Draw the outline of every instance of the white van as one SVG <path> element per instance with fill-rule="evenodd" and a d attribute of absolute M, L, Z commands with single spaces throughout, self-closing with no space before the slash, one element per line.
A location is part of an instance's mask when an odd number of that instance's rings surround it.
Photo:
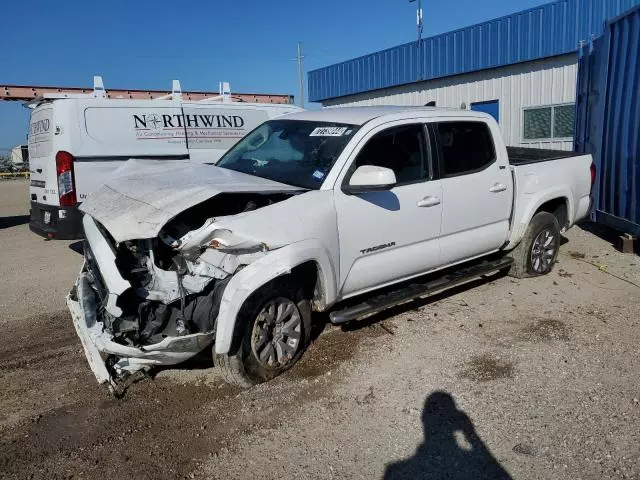
<path fill-rule="evenodd" d="M 32 108 L 28 138 L 31 212 L 30 229 L 37 234 L 53 239 L 74 239 L 83 237 L 81 218 L 77 206 L 113 172 L 130 158 L 158 160 L 181 160 L 198 163 L 214 163 L 241 138 L 266 120 L 302 110 L 294 105 L 232 102 L 229 94 L 223 91 L 220 97 L 194 102 L 182 101 L 174 83 L 174 94 L 165 99 L 141 100 L 104 98 L 99 89 L 94 89 L 94 94 L 78 95 L 74 98 L 39 98 L 29 103 Z"/>

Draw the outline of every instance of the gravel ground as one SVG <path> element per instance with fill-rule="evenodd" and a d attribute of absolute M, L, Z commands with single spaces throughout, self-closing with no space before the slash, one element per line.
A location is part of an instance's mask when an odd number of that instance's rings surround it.
<path fill-rule="evenodd" d="M 554 273 L 544 278 L 521 280 L 498 276 L 400 307 L 347 329 L 327 327 L 296 367 L 277 380 L 242 392 L 222 383 L 206 357 L 183 368 L 159 372 L 155 379 L 133 385 L 122 400 L 115 400 L 97 385 L 87 365 L 62 300 L 80 266 L 81 257 L 70 248 L 71 242 L 46 242 L 28 231 L 25 182 L 1 182 L 0 191 L 0 240 L 3 247 L 0 298 L 3 314 L 0 320 L 4 341 L 0 346 L 0 478 L 213 478 L 236 479 L 422 478 L 475 479 L 484 478 L 567 479 L 640 478 L 640 286 L 640 257 L 617 253 L 609 242 L 577 227 L 569 232 Z"/>
<path fill-rule="evenodd" d="M 48 241 L 30 232 L 29 227 L 28 180 L 0 180 L 0 244 L 3 248 L 0 265 L 0 276 L 3 280 L 0 286 L 0 309 L 3 313 L 0 317 L 0 328 L 6 322 L 15 322 L 38 315 L 45 315 L 65 308 L 64 297 L 82 265 L 82 257 L 69 247 L 78 242 L 60 241 Z"/>

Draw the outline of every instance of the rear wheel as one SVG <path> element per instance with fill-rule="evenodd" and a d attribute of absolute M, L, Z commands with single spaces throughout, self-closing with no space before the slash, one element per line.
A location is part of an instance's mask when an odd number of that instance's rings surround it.
<path fill-rule="evenodd" d="M 557 259 L 560 243 L 560 227 L 555 216 L 547 212 L 539 212 L 532 219 L 521 242 L 511 253 L 514 262 L 508 274 L 517 278 L 521 278 L 544 275 L 550 272 Z"/>
<path fill-rule="evenodd" d="M 235 350 L 231 354 L 214 355 L 216 365 L 220 367 L 227 382 L 243 387 L 247 387 L 267 381 L 281 374 L 295 364 L 302 355 L 308 344 L 311 328 L 311 312 L 309 299 L 304 298 L 302 289 L 297 287 L 289 278 L 272 282 L 254 293 L 243 305 L 236 322 Z"/>

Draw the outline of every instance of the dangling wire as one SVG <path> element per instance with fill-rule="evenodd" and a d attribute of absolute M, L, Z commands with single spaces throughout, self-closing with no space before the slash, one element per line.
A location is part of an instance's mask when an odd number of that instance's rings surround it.
<path fill-rule="evenodd" d="M 176 330 L 179 335 L 184 335 L 189 333 L 189 329 L 188 322 L 185 312 L 186 297 L 184 287 L 182 281 L 182 276 L 188 272 L 185 267 L 180 265 L 178 261 L 174 257 L 173 262 L 177 269 L 177 277 L 178 289 L 180 296 L 180 308 L 181 316 L 177 319 L 176 324 Z"/>

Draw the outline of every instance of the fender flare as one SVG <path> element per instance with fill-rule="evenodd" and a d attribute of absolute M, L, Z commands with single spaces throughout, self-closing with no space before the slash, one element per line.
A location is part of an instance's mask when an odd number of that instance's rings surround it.
<path fill-rule="evenodd" d="M 536 202 L 531 204 L 532 206 L 528 208 L 523 218 L 526 218 L 526 226 L 530 223 L 535 213 L 542 205 L 550 201 L 557 200 L 563 200 L 567 209 L 567 220 L 570 221 L 573 219 L 574 206 L 572 202 L 570 193 L 562 189 L 558 189 L 556 190 L 551 190 L 546 192 L 536 200 Z"/>
<path fill-rule="evenodd" d="M 336 280 L 336 272 L 327 250 L 316 240 L 306 240 L 301 242 L 294 243 L 268 253 L 262 258 L 246 266 L 232 277 L 225 289 L 221 301 L 217 321 L 215 340 L 215 354 L 226 354 L 230 351 L 236 326 L 236 318 L 244 303 L 252 293 L 269 282 L 288 273 L 297 266 L 312 260 L 317 265 L 320 283 L 321 305 L 326 306 L 334 303 L 337 295 Z"/>
<path fill-rule="evenodd" d="M 541 206 L 546 203 L 553 200 L 560 199 L 565 202 L 567 209 L 567 218 L 570 223 L 573 223 L 574 207 L 571 194 L 565 189 L 553 189 L 536 194 L 533 200 L 527 204 L 521 215 L 522 220 L 517 224 L 510 238 L 510 245 L 514 247 L 519 244 L 534 215 Z"/>

